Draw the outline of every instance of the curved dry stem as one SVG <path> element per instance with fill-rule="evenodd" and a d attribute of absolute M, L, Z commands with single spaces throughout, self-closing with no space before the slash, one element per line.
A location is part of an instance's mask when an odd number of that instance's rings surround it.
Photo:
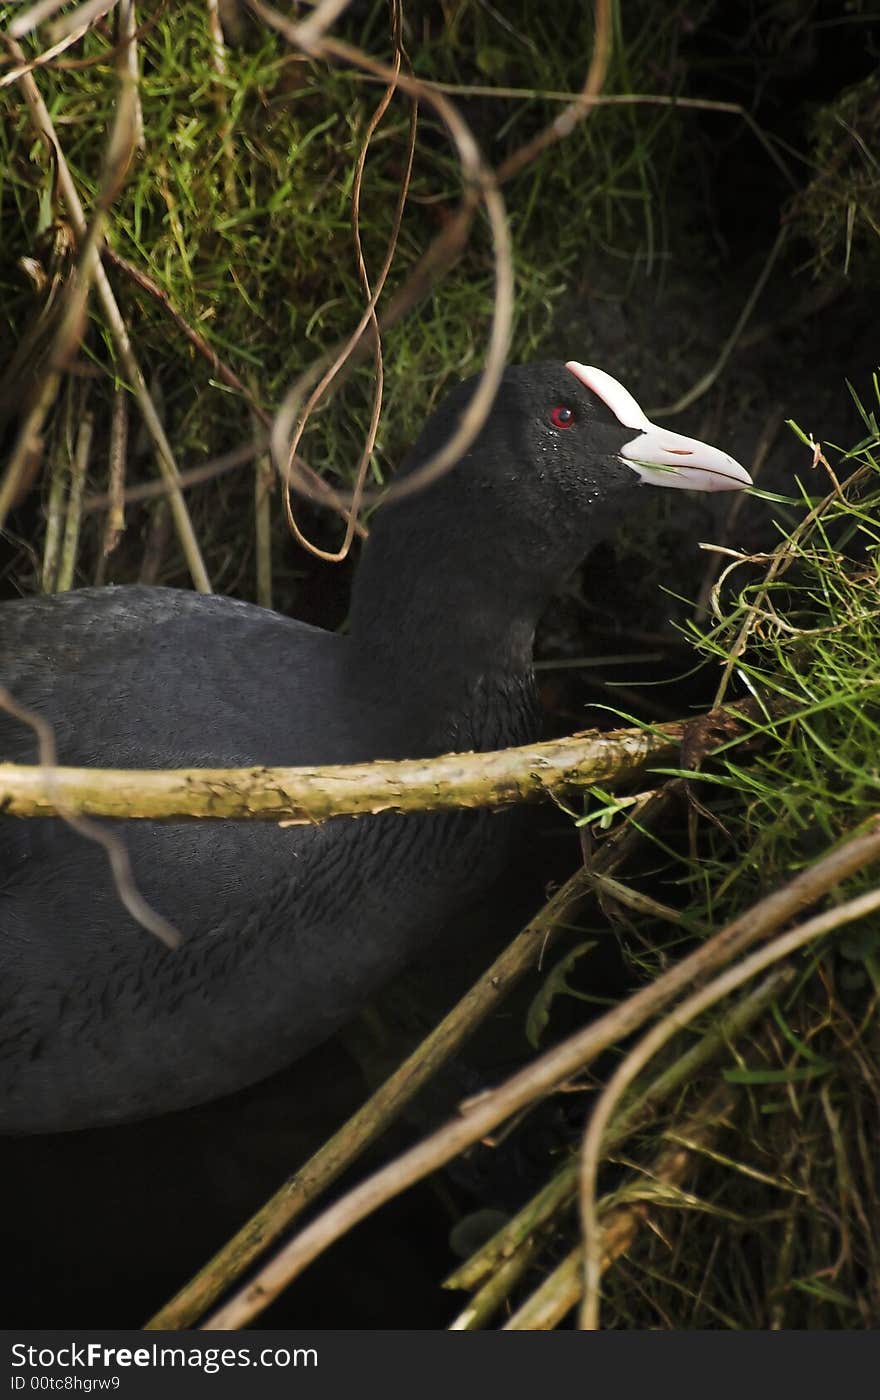
<path fill-rule="evenodd" d="M 459 156 L 464 181 L 484 204 L 492 236 L 495 261 L 495 296 L 486 360 L 476 391 L 469 401 L 453 434 L 440 450 L 404 480 L 396 483 L 380 497 L 387 503 L 413 494 L 450 469 L 475 439 L 488 415 L 504 370 L 512 330 L 514 285 L 511 242 L 504 203 L 491 168 L 485 163 L 472 132 L 456 108 L 443 95 L 431 90 L 416 78 L 399 72 L 348 44 L 324 38 L 309 48 L 314 56 L 335 59 L 374 74 L 433 107 L 447 129 Z M 273 456 L 286 484 L 313 500 L 317 497 L 306 487 L 290 459 L 290 449 L 303 395 L 302 377 L 288 391 L 277 414 L 271 437 Z M 260 0 L 248 0 L 249 8 L 293 44 L 299 44 L 298 27 Z M 467 207 L 469 223 L 477 201 L 466 194 L 463 210 Z M 361 502 L 372 501 L 372 494 L 361 493 Z"/>
<path fill-rule="evenodd" d="M 455 465 L 479 433 L 490 410 L 504 369 L 512 324 L 513 298 L 512 252 L 505 210 L 498 185 L 526 166 L 549 145 L 567 135 L 591 110 L 592 100 L 605 82 L 611 51 L 611 0 L 598 0 L 593 53 L 582 93 L 547 129 L 512 155 L 495 176 L 484 162 L 467 124 L 436 86 L 411 77 L 397 79 L 397 85 L 430 103 L 443 121 L 458 151 L 467 192 L 457 215 L 414 270 L 407 283 L 396 296 L 382 325 L 396 321 L 428 287 L 439 269 L 449 266 L 464 243 L 479 199 L 485 204 L 494 246 L 495 264 L 495 300 L 486 361 L 475 391 L 450 439 L 428 462 L 378 496 L 360 492 L 359 503 L 381 499 L 386 503 L 417 492 Z M 277 416 L 272 438 L 274 459 L 281 465 L 290 451 L 291 437 L 306 384 L 312 381 L 308 374 L 290 388 Z M 335 57 L 374 76 L 391 81 L 394 72 L 351 46 L 329 39 L 316 40 L 310 32 L 311 54 Z M 292 43 L 302 46 L 303 25 L 295 26 L 259 0 L 248 0 L 249 7 Z M 315 500 L 288 463 L 284 476 L 286 484 Z"/>
<path fill-rule="evenodd" d="M 360 199 L 365 162 L 372 138 L 393 99 L 401 64 L 406 55 L 402 42 L 402 14 L 399 0 L 390 0 L 392 16 L 392 37 L 395 47 L 394 74 L 369 122 L 356 165 L 352 197 L 352 222 L 359 279 L 367 299 L 367 306 L 351 336 L 347 339 L 308 397 L 297 423 L 290 443 L 288 461 L 294 458 L 312 411 L 354 351 L 368 326 L 371 332 L 376 373 L 376 382 L 368 432 L 355 475 L 355 482 L 342 545 L 335 551 L 325 551 L 307 539 L 297 522 L 291 500 L 289 482 L 284 481 L 284 502 L 289 527 L 299 543 L 316 557 L 331 563 L 342 562 L 349 553 L 356 529 L 371 456 L 377 435 L 383 399 L 384 371 L 380 329 L 375 309 L 393 264 L 410 184 L 415 151 L 418 110 L 417 101 L 412 101 L 406 163 L 399 189 L 390 237 L 375 288 L 371 287 L 363 253 L 360 231 Z"/>
<path fill-rule="evenodd" d="M 880 909 L 880 890 L 873 890 L 819 915 L 776 939 L 687 998 L 643 1037 L 616 1070 L 593 1110 L 583 1145 L 580 1176 L 581 1221 L 584 1244 L 584 1291 L 580 1328 L 595 1330 L 599 1324 L 599 1291 L 601 1278 L 603 1245 L 596 1202 L 596 1185 L 604 1135 L 615 1110 L 629 1087 L 655 1054 L 694 1019 L 757 975 L 821 935 Z"/>

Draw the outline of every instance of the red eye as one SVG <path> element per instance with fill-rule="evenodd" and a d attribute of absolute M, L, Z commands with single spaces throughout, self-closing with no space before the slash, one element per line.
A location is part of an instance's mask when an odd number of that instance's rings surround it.
<path fill-rule="evenodd" d="M 575 421 L 575 415 L 573 410 L 567 406 L 563 405 L 556 405 L 550 410 L 549 419 L 553 426 L 558 429 L 566 429 L 572 427 Z"/>

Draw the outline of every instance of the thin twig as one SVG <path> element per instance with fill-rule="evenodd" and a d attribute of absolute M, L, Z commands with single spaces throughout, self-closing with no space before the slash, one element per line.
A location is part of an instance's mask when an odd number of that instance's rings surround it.
<path fill-rule="evenodd" d="M 271 517 L 271 494 L 275 477 L 270 457 L 262 453 L 254 462 L 254 495 L 256 582 L 256 600 L 260 606 L 271 609 L 273 596 Z"/>
<path fill-rule="evenodd" d="M 220 357 L 218 353 L 202 334 L 190 324 L 172 302 L 169 293 L 144 272 L 105 243 L 102 252 L 103 258 L 159 303 L 195 350 L 207 360 L 215 376 L 241 396 L 264 428 L 271 426 L 272 417 L 262 406 L 254 393 Z M 203 483 L 249 462 L 268 445 L 268 438 L 257 434 L 253 443 L 246 444 L 198 467 L 185 471 L 179 471 L 175 482 L 157 481 L 130 488 L 126 495 L 126 503 L 166 496 L 176 489 L 182 489 Z M 351 515 L 331 486 L 301 458 L 297 458 L 297 471 L 307 479 L 315 494 L 315 499 L 335 510 L 347 521 Z M 105 495 L 88 498 L 84 506 L 87 511 L 105 508 L 110 503 Z M 359 535 L 365 536 L 367 530 L 357 521 L 354 528 Z"/>
<path fill-rule="evenodd" d="M 503 374 L 511 335 L 514 304 L 512 250 L 504 203 L 491 168 L 486 164 L 471 131 L 455 107 L 441 94 L 429 91 L 419 80 L 371 57 L 352 45 L 323 37 L 315 42 L 312 29 L 308 45 L 302 41 L 302 26 L 297 26 L 260 0 L 246 0 L 250 9 L 291 43 L 305 48 L 312 56 L 334 59 L 378 75 L 416 98 L 429 102 L 445 125 L 458 153 L 466 191 L 469 187 L 484 204 L 492 236 L 494 256 L 494 303 L 485 364 L 476 388 L 447 443 L 411 474 L 393 484 L 383 499 L 400 499 L 422 489 L 454 465 L 475 439 L 486 419 Z M 271 441 L 275 463 L 285 482 L 313 500 L 314 496 L 298 476 L 290 457 L 290 447 L 302 400 L 302 376 L 288 391 L 275 418 Z M 365 502 L 371 498 L 364 492 L 360 498 Z M 470 207 L 474 196 L 464 202 Z"/>
<path fill-rule="evenodd" d="M 205 0 L 211 46 L 212 64 L 218 79 L 215 85 L 215 99 L 220 121 L 220 134 L 224 171 L 224 188 L 230 212 L 236 201 L 235 168 L 235 148 L 226 97 L 225 81 L 227 76 L 226 47 L 218 0 Z"/>
<path fill-rule="evenodd" d="M 54 26 L 56 31 L 63 35 L 69 32 L 85 27 L 89 28 L 109 13 L 117 5 L 118 0 L 85 0 L 73 10 L 61 17 Z"/>
<path fill-rule="evenodd" d="M 753 484 L 757 484 L 770 453 L 782 428 L 785 410 L 783 404 L 777 403 L 772 408 L 765 421 L 749 465 Z M 693 619 L 695 623 L 701 622 L 707 615 L 710 599 L 721 568 L 722 558 L 719 551 L 708 563 L 694 608 Z M 746 493 L 736 491 L 717 537 L 715 549 L 723 549 L 733 538 L 733 529 L 747 497 Z"/>
<path fill-rule="evenodd" d="M 265 428 L 271 424 L 271 416 L 262 406 L 248 387 L 222 359 L 214 348 L 201 333 L 191 325 L 173 303 L 168 292 L 145 272 L 116 251 L 106 243 L 102 249 L 102 259 L 121 272 L 162 307 L 189 343 L 209 364 L 214 375 L 243 398 Z"/>
<path fill-rule="evenodd" d="M 143 152 L 146 148 L 142 105 L 140 94 L 140 74 L 138 44 L 138 33 L 135 0 L 122 0 L 118 13 L 118 27 L 117 42 L 125 45 L 124 61 L 131 81 L 135 97 L 134 128 L 134 145 L 137 150 Z"/>
<path fill-rule="evenodd" d="M 75 45 L 88 31 L 88 25 L 68 34 L 30 60 L 26 60 L 23 55 L 20 64 L 0 75 L 0 90 L 12 85 L 23 77 L 49 64 L 67 49 Z M 5 32 L 11 35 L 11 28 Z"/>
<path fill-rule="evenodd" d="M 71 397 L 71 385 L 68 381 L 63 410 L 63 445 L 56 442 L 51 453 L 49 473 L 50 477 L 49 491 L 46 509 L 46 524 L 41 575 L 41 592 L 50 594 L 54 589 L 57 576 L 61 544 L 69 458 L 71 447 L 70 437 Z"/>
<path fill-rule="evenodd" d="M 207 1265 L 146 1326 L 157 1329 L 189 1327 L 321 1193 L 351 1165 L 424 1086 L 440 1067 L 505 999 L 522 978 L 544 956 L 549 939 L 572 919 L 589 889 L 587 872 L 582 867 L 565 883 L 494 962 L 431 1033 L 347 1123 L 251 1218 Z M 673 780 L 640 808 L 638 826 L 628 820 L 601 845 L 592 867 L 612 872 L 627 860 L 634 847 L 644 839 L 644 829 L 658 822 L 679 793 L 680 785 Z"/>
<path fill-rule="evenodd" d="M 102 546 L 102 558 L 106 559 L 114 551 L 125 528 L 125 476 L 127 456 L 128 428 L 128 401 L 122 386 L 117 385 L 114 392 L 109 452 L 108 490 L 109 508 L 105 524 Z"/>
<path fill-rule="evenodd" d="M 74 585 L 82 511 L 82 501 L 89 460 L 94 421 L 91 413 L 86 413 L 81 417 L 77 433 L 76 444 L 70 467 L 67 512 L 57 580 L 55 587 L 58 592 L 69 591 Z"/>
<path fill-rule="evenodd" d="M 569 136 L 576 126 L 594 111 L 594 100 L 600 94 L 607 75 L 612 49 L 612 0 L 596 0 L 595 7 L 593 44 L 592 53 L 582 90 L 568 106 L 546 127 L 512 154 L 502 163 L 497 172 L 498 182 L 504 182 L 516 176 L 548 148 Z"/>
<path fill-rule="evenodd" d="M 705 98 L 689 97 L 674 94 L 622 93 L 604 94 L 598 91 L 591 93 L 502 86 L 446 83 L 423 79 L 426 85 L 451 96 L 508 100 L 557 102 L 592 108 L 613 107 L 665 107 L 688 111 L 704 111 L 737 116 L 744 122 L 793 190 L 800 190 L 800 184 L 766 133 L 743 104 Z M 365 82 L 376 81 L 369 75 L 362 75 Z"/>

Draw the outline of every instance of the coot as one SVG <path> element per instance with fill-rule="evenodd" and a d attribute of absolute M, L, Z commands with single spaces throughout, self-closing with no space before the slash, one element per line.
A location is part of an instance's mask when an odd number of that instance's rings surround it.
<path fill-rule="evenodd" d="M 568 571 L 632 509 L 642 482 L 704 490 L 741 488 L 749 475 L 723 452 L 651 425 L 625 388 L 604 372 L 572 362 L 510 367 L 479 439 L 454 469 L 425 489 L 378 512 L 355 579 L 349 637 L 335 635 L 240 601 L 163 588 L 109 587 L 27 599 L 0 606 L 0 680 L 20 702 L 52 722 L 61 764 L 122 767 L 297 765 L 423 756 L 528 742 L 539 734 L 530 650 L 538 616 Z M 139 889 L 185 936 L 172 952 L 132 921 L 119 904 L 103 850 L 56 821 L 0 820 L 0 1130 L 15 1133 L 58 1131 L 142 1118 L 207 1100 L 255 1082 L 322 1041 L 501 871 L 510 819 L 489 811 L 336 819 L 310 829 L 242 823 L 113 823 L 127 844 Z M 472 388 L 464 383 L 431 416 L 402 470 L 411 471 L 448 437 Z M 0 717 L 0 757 L 17 762 L 36 761 L 32 732 L 6 715 Z"/>

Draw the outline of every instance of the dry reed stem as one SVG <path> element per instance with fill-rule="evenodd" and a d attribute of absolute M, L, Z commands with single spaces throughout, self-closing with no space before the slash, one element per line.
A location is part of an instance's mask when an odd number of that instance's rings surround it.
<path fill-rule="evenodd" d="M 81 343 L 87 324 L 87 308 L 99 263 L 99 252 L 108 211 L 122 187 L 134 147 L 135 123 L 134 88 L 125 65 L 120 62 L 118 68 L 119 92 L 112 124 L 108 136 L 99 191 L 91 219 L 81 238 L 78 263 L 63 292 L 56 329 L 39 389 L 22 422 L 0 488 L 0 530 L 16 501 L 33 465 L 41 456 L 43 422 L 55 400 L 64 374 Z M 72 487 L 70 503 L 78 513 L 81 507 L 83 481 L 72 473 L 76 499 Z"/>
<path fill-rule="evenodd" d="M 247 1325 L 315 1258 L 360 1220 L 491 1132 L 517 1112 L 541 1098 L 587 1066 L 604 1049 L 632 1033 L 681 994 L 742 953 L 856 871 L 880 857 L 880 818 L 875 818 L 866 830 L 818 860 L 787 884 L 749 908 L 708 941 L 626 1001 L 531 1064 L 496 1089 L 470 1102 L 461 1114 L 346 1194 L 285 1246 L 258 1273 L 254 1278 L 206 1321 L 206 1328 L 231 1329 Z"/>
<path fill-rule="evenodd" d="M 94 282 L 122 368 L 137 401 L 146 427 L 154 446 L 160 471 L 170 486 L 169 498 L 177 532 L 195 586 L 200 592 L 210 593 L 210 583 L 188 511 L 177 481 L 177 468 L 173 453 L 136 357 L 124 319 L 120 311 L 96 247 L 89 244 L 90 248 L 87 265 Z M 21 86 L 35 128 L 55 158 L 58 183 L 81 249 L 87 247 L 88 227 L 81 201 L 50 115 L 33 76 L 25 70 L 20 77 Z M 18 63 L 24 63 L 24 55 L 18 43 L 7 35 L 0 33 L 0 40 Z"/>

